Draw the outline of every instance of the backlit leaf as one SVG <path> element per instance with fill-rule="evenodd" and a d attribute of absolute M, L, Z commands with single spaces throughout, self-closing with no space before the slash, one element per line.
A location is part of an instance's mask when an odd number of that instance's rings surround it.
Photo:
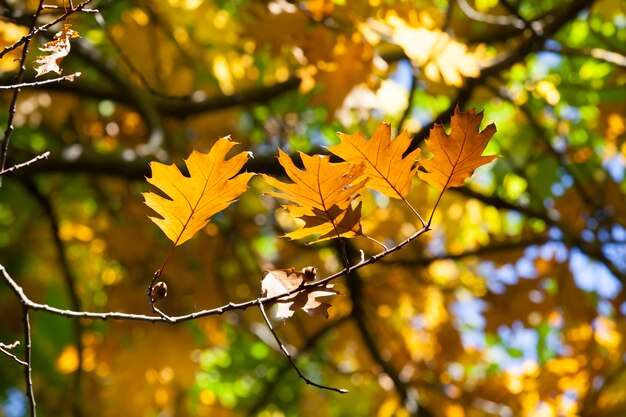
<path fill-rule="evenodd" d="M 338 237 L 353 237 L 361 234 L 360 220 L 360 205 L 352 209 L 352 203 L 357 196 L 357 192 L 365 185 L 367 179 L 354 183 L 357 178 L 361 176 L 365 168 L 365 164 L 354 165 L 346 162 L 338 163 L 331 163 L 328 157 L 319 155 L 310 156 L 301 153 L 305 171 L 298 169 L 287 154 L 279 150 L 279 162 L 285 168 L 287 175 L 295 182 L 290 184 L 281 182 L 270 176 L 263 175 L 265 182 L 283 192 L 268 192 L 267 194 L 296 203 L 284 206 L 292 216 L 304 220 L 305 225 L 299 229 L 285 235 L 293 239 L 297 239 L 316 234 L 322 235 L 313 242 Z"/>
<path fill-rule="evenodd" d="M 442 191 L 452 187 L 459 187 L 463 185 L 465 180 L 471 176 L 475 169 L 494 160 L 498 155 L 481 156 L 489 141 L 496 131 L 495 124 L 490 124 L 482 131 L 478 131 L 483 117 L 483 112 L 476 114 L 474 109 L 462 113 L 457 106 L 451 120 L 451 132 L 448 136 L 441 124 L 436 124 L 431 130 L 429 138 L 426 142 L 429 149 L 435 156 L 429 160 L 422 160 L 420 164 L 427 172 L 418 172 L 419 177 Z"/>
<path fill-rule="evenodd" d="M 237 174 L 251 155 L 249 152 L 242 152 L 227 160 L 226 155 L 236 143 L 225 137 L 218 140 L 207 155 L 194 150 L 185 162 L 189 172 L 189 178 L 183 175 L 175 164 L 167 165 L 156 162 L 151 162 L 152 176 L 146 180 L 171 198 L 165 198 L 152 192 L 143 193 L 147 205 L 162 217 L 150 217 L 177 246 L 190 239 L 194 234 L 207 225 L 211 216 L 226 208 L 240 195 L 248 189 L 247 184 L 254 173 L 245 173 Z"/>
<path fill-rule="evenodd" d="M 47 52 L 50 54 L 37 57 L 35 63 L 40 66 L 34 68 L 37 72 L 37 77 L 45 74 L 49 72 L 55 72 L 58 74 L 62 74 L 62 69 L 58 66 L 64 58 L 69 54 L 71 46 L 70 39 L 79 37 L 78 32 L 72 29 L 70 24 L 66 23 L 61 31 L 55 34 L 53 40 L 38 48 L 42 51 Z"/>
<path fill-rule="evenodd" d="M 403 157 L 411 142 L 407 132 L 403 130 L 392 142 L 390 125 L 382 122 L 368 141 L 361 133 L 350 135 L 342 133 L 337 133 L 342 142 L 327 149 L 348 162 L 365 164 L 364 174 L 370 179 L 367 186 L 378 191 L 391 198 L 405 198 L 410 191 L 411 181 L 418 169 L 417 161 L 420 155 L 420 149 L 413 150 L 407 156 Z"/>

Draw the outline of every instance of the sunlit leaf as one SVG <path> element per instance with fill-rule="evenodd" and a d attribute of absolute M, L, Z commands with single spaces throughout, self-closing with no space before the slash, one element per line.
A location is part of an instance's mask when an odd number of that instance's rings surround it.
<path fill-rule="evenodd" d="M 226 137 L 219 139 L 207 154 L 193 151 L 185 163 L 189 171 L 189 178 L 183 175 L 175 164 L 167 165 L 156 162 L 151 162 L 152 178 L 146 178 L 148 182 L 158 188 L 170 198 L 165 198 L 152 192 L 143 193 L 147 205 L 162 217 L 150 217 L 177 246 L 187 241 L 197 232 L 207 225 L 211 216 L 226 208 L 240 195 L 247 190 L 247 184 L 254 173 L 238 173 L 251 156 L 250 152 L 242 152 L 227 160 L 226 155 L 236 143 Z"/>
<path fill-rule="evenodd" d="M 429 149 L 435 156 L 431 159 L 421 161 L 421 166 L 426 172 L 419 171 L 418 175 L 425 181 L 443 191 L 452 187 L 460 187 L 473 173 L 475 169 L 494 160 L 498 155 L 481 156 L 489 141 L 496 131 L 495 124 L 488 125 L 483 131 L 479 130 L 483 116 L 482 112 L 476 114 L 474 109 L 467 112 L 461 112 L 457 106 L 451 120 L 451 133 L 447 134 L 441 124 L 436 124 L 431 130 L 429 138 L 426 142 Z"/>
<path fill-rule="evenodd" d="M 341 140 L 339 144 L 329 147 L 329 151 L 349 162 L 356 163 L 363 163 L 365 167 L 364 175 L 370 179 L 366 186 L 378 191 L 391 198 L 405 198 L 410 191 L 411 181 L 418 169 L 417 161 L 420 155 L 420 149 L 416 149 L 403 157 L 411 142 L 407 132 L 403 131 L 393 140 L 391 140 L 391 129 L 389 124 L 381 122 L 369 141 L 360 133 L 350 135 L 342 133 L 337 134 Z"/>
<path fill-rule="evenodd" d="M 37 72 L 37 77 L 50 72 L 55 72 L 61 75 L 62 69 L 58 66 L 64 58 L 69 54 L 71 46 L 70 39 L 80 37 L 77 31 L 73 30 L 71 24 L 66 23 L 61 31 L 55 34 L 53 40 L 40 47 L 40 50 L 50 54 L 37 57 L 35 63 L 39 65 L 35 69 Z"/>
<path fill-rule="evenodd" d="M 298 169 L 287 154 L 279 150 L 279 162 L 285 169 L 287 174 L 294 182 L 290 184 L 282 182 L 268 175 L 263 175 L 265 182 L 283 192 L 281 193 L 271 191 L 267 194 L 296 203 L 284 206 L 292 216 L 304 220 L 305 225 L 299 229 L 286 235 L 294 240 L 315 234 L 322 235 L 312 242 L 339 237 L 353 237 L 361 234 L 360 220 L 360 205 L 352 209 L 352 204 L 358 193 L 365 185 L 367 178 L 355 184 L 356 179 L 362 174 L 365 168 L 364 164 L 354 165 L 350 163 L 331 163 L 328 157 L 319 155 L 311 156 L 301 153 L 305 171 Z"/>

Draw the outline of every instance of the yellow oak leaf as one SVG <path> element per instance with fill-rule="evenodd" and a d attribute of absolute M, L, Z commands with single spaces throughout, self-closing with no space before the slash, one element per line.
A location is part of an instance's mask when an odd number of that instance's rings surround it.
<path fill-rule="evenodd" d="M 322 315 L 328 318 L 328 313 L 329 303 L 320 301 L 316 298 L 338 294 L 333 288 L 333 284 L 317 285 L 313 284 L 316 274 L 316 268 L 312 267 L 306 267 L 297 272 L 294 268 L 263 271 L 263 278 L 261 284 L 261 292 L 263 297 L 271 297 L 278 296 L 299 289 L 301 289 L 278 299 L 272 303 L 278 304 L 275 313 L 275 318 L 285 319 L 291 317 L 296 310 L 300 309 L 311 315 Z"/>
<path fill-rule="evenodd" d="M 146 204 L 162 217 L 150 217 L 177 246 L 190 239 L 197 232 L 207 225 L 211 216 L 226 208 L 239 196 L 248 189 L 247 184 L 254 173 L 238 173 L 251 156 L 250 152 L 242 152 L 227 160 L 226 156 L 232 147 L 236 145 L 229 137 L 219 138 L 207 155 L 194 150 L 185 162 L 189 172 L 189 177 L 184 176 L 175 164 L 167 165 L 151 161 L 152 177 L 147 179 L 148 182 L 158 188 L 170 198 L 165 198 L 152 192 L 143 193 Z"/>
<path fill-rule="evenodd" d="M 64 58 L 69 54 L 71 46 L 70 39 L 79 37 L 78 32 L 72 29 L 70 24 L 66 23 L 61 31 L 55 34 L 53 40 L 38 48 L 42 51 L 47 52 L 50 54 L 37 57 L 35 63 L 40 66 L 34 68 L 37 72 L 36 78 L 50 72 L 55 72 L 58 74 L 62 74 L 62 69 L 58 66 Z"/>
<path fill-rule="evenodd" d="M 489 141 L 496 131 L 495 124 L 488 125 L 483 131 L 479 130 L 483 116 L 483 112 L 476 113 L 474 109 L 462 113 L 457 106 L 451 118 L 451 131 L 449 136 L 441 124 L 437 124 L 431 129 L 429 139 L 425 140 L 429 149 L 435 156 L 429 160 L 421 160 L 420 165 L 427 172 L 419 171 L 417 175 L 425 181 L 443 191 L 449 188 L 462 186 L 465 180 L 471 176 L 475 169 L 494 160 L 498 155 L 481 156 Z"/>
<path fill-rule="evenodd" d="M 388 197 L 404 199 L 410 191 L 411 181 L 418 169 L 417 161 L 420 155 L 420 149 L 412 150 L 405 158 L 403 155 L 410 145 L 411 141 L 406 131 L 402 131 L 395 139 L 391 141 L 391 129 L 389 124 L 381 122 L 369 141 L 360 133 L 351 135 L 342 133 L 337 133 L 342 142 L 327 149 L 347 162 L 356 163 L 363 163 L 365 167 L 364 175 L 370 179 L 367 184 L 368 188 L 375 189 Z"/>
<path fill-rule="evenodd" d="M 355 183 L 356 179 L 361 176 L 365 168 L 364 164 L 355 165 L 347 162 L 331 163 L 328 156 L 300 154 L 305 170 L 298 169 L 287 154 L 279 150 L 279 162 L 284 168 L 289 178 L 293 180 L 291 184 L 282 182 L 268 175 L 263 175 L 264 180 L 270 185 L 283 192 L 281 193 L 271 191 L 267 194 L 290 201 L 297 204 L 288 204 L 284 206 L 293 217 L 302 219 L 305 223 L 303 227 L 284 236 L 294 239 L 298 239 L 315 234 L 322 235 L 310 243 L 338 237 L 353 237 L 361 234 L 360 219 L 360 205 L 353 209 L 351 204 L 357 196 L 357 192 L 363 188 L 368 179 Z"/>

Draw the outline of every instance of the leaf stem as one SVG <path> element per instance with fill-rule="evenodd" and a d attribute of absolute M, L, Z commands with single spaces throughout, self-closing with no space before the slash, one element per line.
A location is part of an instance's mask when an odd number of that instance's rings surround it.
<path fill-rule="evenodd" d="M 150 306 L 153 312 L 160 314 L 161 316 L 169 321 L 170 318 L 154 306 L 157 300 L 153 298 L 152 294 L 155 283 L 156 284 L 157 280 L 163 273 L 164 269 L 172 254 L 175 248 L 178 241 L 177 239 L 171 247 L 166 256 L 160 268 L 155 271 L 153 275 L 152 279 L 148 287 L 147 294 L 149 301 Z"/>
<path fill-rule="evenodd" d="M 284 354 L 287 358 L 297 373 L 300 378 L 304 380 L 306 384 L 314 386 L 318 388 L 332 391 L 344 394 L 350 392 L 346 389 L 332 387 L 316 383 L 312 381 L 308 378 L 300 371 L 291 355 L 282 342 L 275 331 L 270 321 L 267 316 L 262 300 L 259 297 L 258 301 L 258 305 L 263 317 L 266 324 L 278 345 L 280 349 Z"/>
<path fill-rule="evenodd" d="M 425 227 L 429 228 L 431 224 L 436 210 L 440 202 L 443 195 L 446 190 L 445 186 L 444 188 L 440 193 L 433 208 L 429 217 L 428 222 L 425 226 Z"/>
<path fill-rule="evenodd" d="M 403 197 L 399 194 L 398 194 L 416 216 L 417 216 L 421 223 L 422 227 L 425 227 L 427 224 L 421 216 L 411 204 Z M 430 225 L 430 220 L 428 224 Z"/>

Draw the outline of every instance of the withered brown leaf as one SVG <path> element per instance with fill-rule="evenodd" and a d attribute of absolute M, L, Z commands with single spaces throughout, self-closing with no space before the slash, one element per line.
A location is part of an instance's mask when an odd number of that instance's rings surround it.
<path fill-rule="evenodd" d="M 274 297 L 282 294 L 286 294 L 290 291 L 299 290 L 291 294 L 279 298 L 272 302 L 278 306 L 275 312 L 275 318 L 285 319 L 291 317 L 296 310 L 300 309 L 311 315 L 322 315 L 328 319 L 328 309 L 331 304 L 317 300 L 321 297 L 339 294 L 333 288 L 334 284 L 317 285 L 313 282 L 315 278 L 315 267 L 307 267 L 299 271 L 292 268 L 267 271 L 263 271 L 263 278 L 261 284 L 261 294 L 265 297 Z"/>
<path fill-rule="evenodd" d="M 63 29 L 54 35 L 53 40 L 48 42 L 39 48 L 42 51 L 50 54 L 37 57 L 35 63 L 40 65 L 34 68 L 37 72 L 36 78 L 50 72 L 55 72 L 58 74 L 62 74 L 62 69 L 58 66 L 64 58 L 69 54 L 71 46 L 70 39 L 79 37 L 79 33 L 72 28 L 71 24 L 65 23 Z"/>

